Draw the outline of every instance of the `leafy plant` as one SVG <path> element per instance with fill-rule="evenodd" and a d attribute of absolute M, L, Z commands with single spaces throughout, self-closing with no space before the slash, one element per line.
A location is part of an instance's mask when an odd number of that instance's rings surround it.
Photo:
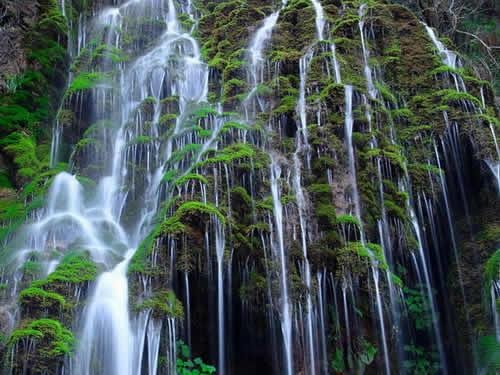
<path fill-rule="evenodd" d="M 198 357 L 192 360 L 191 359 L 191 355 L 189 347 L 181 340 L 177 342 L 177 351 L 178 355 L 176 364 L 177 368 L 177 375 L 206 375 L 215 374 L 216 368 L 210 365 L 205 364 L 202 359 Z"/>
<path fill-rule="evenodd" d="M 479 364 L 482 369 L 487 370 L 486 374 L 496 374 L 496 370 L 500 369 L 500 343 L 495 336 L 484 336 L 479 339 L 478 344 Z"/>
<path fill-rule="evenodd" d="M 374 361 L 377 351 L 378 351 L 376 347 L 371 344 L 371 343 L 364 339 L 362 339 L 360 345 L 361 343 L 361 350 L 358 354 L 357 356 L 360 362 L 364 364 L 364 365 L 368 365 L 372 363 Z"/>
<path fill-rule="evenodd" d="M 429 304 L 428 300 L 424 294 L 419 290 L 412 289 L 405 287 L 404 290 L 405 296 L 405 300 L 407 307 L 408 313 L 414 322 L 417 330 L 424 330 L 430 327 L 432 323 L 432 318 Z"/>
<path fill-rule="evenodd" d="M 435 351 L 427 352 L 423 348 L 412 345 L 408 345 L 403 348 L 408 354 L 411 359 L 404 361 L 403 366 L 408 370 L 408 374 L 415 375 L 428 375 L 437 374 L 440 369 L 440 365 L 438 355 Z"/>
<path fill-rule="evenodd" d="M 331 362 L 331 366 L 334 371 L 338 373 L 341 373 L 345 371 L 346 367 L 343 356 L 343 351 L 340 349 L 336 349 L 336 350 L 333 355 Z"/>

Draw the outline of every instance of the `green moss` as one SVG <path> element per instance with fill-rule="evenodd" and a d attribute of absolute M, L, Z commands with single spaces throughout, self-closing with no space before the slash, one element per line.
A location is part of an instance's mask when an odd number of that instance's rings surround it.
<path fill-rule="evenodd" d="M 240 186 L 236 186 L 231 189 L 231 195 L 236 196 L 238 197 L 239 201 L 240 202 L 247 207 L 250 207 L 252 203 L 252 199 L 248 192 L 244 187 Z"/>
<path fill-rule="evenodd" d="M 442 104 L 444 104 L 452 102 L 469 101 L 473 103 L 478 106 L 481 106 L 481 101 L 474 96 L 466 92 L 457 91 L 453 89 L 444 89 L 439 91 L 434 94 L 440 98 Z"/>
<path fill-rule="evenodd" d="M 500 277 L 500 249 L 498 249 L 490 256 L 486 263 L 484 267 L 484 272 L 486 285 L 486 289 L 489 290 L 491 283 L 499 279 Z"/>
<path fill-rule="evenodd" d="M 481 368 L 487 371 L 486 374 L 495 374 L 500 367 L 500 343 L 495 336 L 485 336 L 478 339 L 477 350 L 479 355 L 478 357 Z"/>
<path fill-rule="evenodd" d="M 128 146 L 151 143 L 154 139 L 153 137 L 141 135 L 128 142 Z"/>
<path fill-rule="evenodd" d="M 162 233 L 160 224 L 157 224 L 154 228 L 148 235 L 140 244 L 137 250 L 131 260 L 129 264 L 128 271 L 129 274 L 133 273 L 152 274 L 156 273 L 157 271 L 151 267 L 148 261 L 148 256 L 152 253 L 156 240 Z"/>
<path fill-rule="evenodd" d="M 249 130 L 249 127 L 245 124 L 240 123 L 235 121 L 229 121 L 225 122 L 220 132 L 222 134 L 228 132 L 233 129 L 242 130 Z"/>
<path fill-rule="evenodd" d="M 65 298 L 61 295 L 57 293 L 53 292 L 46 291 L 40 288 L 34 287 L 30 287 L 21 291 L 19 297 L 19 301 L 24 308 L 29 310 L 36 309 L 45 309 L 52 308 L 61 309 L 65 307 L 66 303 Z"/>
<path fill-rule="evenodd" d="M 65 255 L 55 270 L 44 279 L 35 281 L 32 283 L 32 287 L 55 291 L 64 295 L 64 296 L 71 297 L 71 292 L 76 285 L 80 285 L 95 280 L 97 273 L 97 266 L 92 262 L 87 254 L 76 252 L 71 252 Z"/>
<path fill-rule="evenodd" d="M 203 145 L 196 143 L 190 143 L 192 144 L 187 144 L 181 149 L 179 149 L 173 152 L 169 160 L 169 163 L 176 163 L 182 160 L 187 156 L 191 156 L 198 153 L 202 149 Z"/>
<path fill-rule="evenodd" d="M 282 97 L 280 103 L 276 109 L 274 109 L 273 113 L 276 114 L 281 114 L 285 113 L 294 112 L 295 110 L 297 98 L 294 96 L 284 96 L 286 97 Z"/>
<path fill-rule="evenodd" d="M 265 300 L 267 289 L 267 282 L 265 277 L 257 272 L 254 271 L 250 273 L 248 282 L 244 283 L 240 288 L 239 293 L 242 300 L 247 303 L 254 308 L 258 307 L 262 307 L 263 301 Z"/>
<path fill-rule="evenodd" d="M 342 215 L 336 216 L 335 220 L 337 224 L 351 224 L 359 227 L 360 225 L 359 221 L 356 217 L 349 215 L 346 214 Z"/>
<path fill-rule="evenodd" d="M 179 172 L 178 171 L 174 169 L 170 169 L 163 175 L 162 180 L 163 182 L 168 183 L 172 182 L 175 179 Z"/>
<path fill-rule="evenodd" d="M 25 351 L 26 355 L 37 358 L 41 361 L 49 361 L 57 360 L 72 352 L 75 342 L 72 332 L 65 328 L 59 321 L 50 319 L 40 319 L 27 323 L 25 326 L 14 331 L 9 339 L 8 344 L 9 347 L 16 347 L 17 351 Z M 28 342 L 32 342 L 36 345 L 34 347 L 34 352 L 30 353 L 25 345 L 29 345 Z"/>
<path fill-rule="evenodd" d="M 203 176 L 199 174 L 193 173 L 189 173 L 175 180 L 174 185 L 176 186 L 180 186 L 190 181 L 199 181 L 199 182 L 204 184 L 208 184 L 208 180 Z"/>
<path fill-rule="evenodd" d="M 164 114 L 166 115 L 162 115 L 159 120 L 159 125 L 162 126 L 169 126 L 173 124 L 175 124 L 175 120 L 177 119 L 177 115 L 175 114 Z"/>
<path fill-rule="evenodd" d="M 72 94 L 79 91 L 83 91 L 88 90 L 93 88 L 100 83 L 106 80 L 107 76 L 103 73 L 97 72 L 83 72 L 75 76 L 68 89 L 68 94 Z"/>
<path fill-rule="evenodd" d="M 219 220 L 221 224 L 225 225 L 225 218 L 217 208 L 210 203 L 206 203 L 194 201 L 189 201 L 183 203 L 175 212 L 174 216 L 180 219 L 184 216 L 188 214 L 204 214 L 216 216 Z"/>
<path fill-rule="evenodd" d="M 125 52 L 118 48 L 105 44 L 101 44 L 95 48 L 92 52 L 91 61 L 94 62 L 97 60 L 105 59 L 109 59 L 114 63 L 119 63 L 127 61 L 129 58 L 125 53 Z"/>
<path fill-rule="evenodd" d="M 13 158 L 15 164 L 16 164 L 19 176 L 26 178 L 34 178 L 39 171 L 42 165 L 36 154 L 36 142 L 34 137 L 30 136 L 23 132 L 13 132 L 3 139 L 0 140 L 0 147 L 3 147 L 3 150 Z"/>
<path fill-rule="evenodd" d="M 135 308 L 138 310 L 152 310 L 153 315 L 157 318 L 161 319 L 166 317 L 182 319 L 184 316 L 184 310 L 181 301 L 178 300 L 175 294 L 172 290 L 158 292 L 152 297 L 145 300 Z"/>
<path fill-rule="evenodd" d="M 162 213 L 159 216 L 159 221 L 145 239 L 140 244 L 129 265 L 128 273 L 138 273 L 156 275 L 160 273 L 160 271 L 151 267 L 148 261 L 148 257 L 153 251 L 157 240 L 163 236 L 167 235 L 174 236 L 187 232 L 190 226 L 186 223 L 186 219 L 202 215 L 212 215 L 218 218 L 219 222 L 225 225 L 225 219 L 221 212 L 214 206 L 209 203 L 205 203 L 196 201 L 190 201 L 182 203 L 171 216 L 165 219 L 167 210 L 171 208 L 176 201 L 172 201 L 162 209 Z"/>
<path fill-rule="evenodd" d="M 255 168 L 259 168 L 264 165 L 263 160 L 261 160 L 262 155 L 258 154 L 258 152 L 254 146 L 249 144 L 243 143 L 235 143 L 221 150 L 216 151 L 216 156 L 210 157 L 199 163 L 195 167 L 203 166 L 208 164 L 223 163 L 229 164 L 230 163 L 234 163 L 236 161 L 240 161 L 244 159 L 252 159 L 256 162 L 254 164 Z"/>
<path fill-rule="evenodd" d="M 396 105 L 398 103 L 397 99 L 387 86 L 382 84 L 376 81 L 375 86 L 384 99 L 391 103 L 392 104 Z"/>

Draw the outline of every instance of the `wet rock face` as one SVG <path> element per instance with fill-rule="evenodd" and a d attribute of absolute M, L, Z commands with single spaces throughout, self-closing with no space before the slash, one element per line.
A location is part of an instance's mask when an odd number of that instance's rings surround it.
<path fill-rule="evenodd" d="M 28 30 L 36 21 L 38 14 L 38 2 L 31 0 L 24 1 L 6 0 L 0 1 L 0 94 L 4 93 L 7 89 L 10 77 L 20 74 L 26 69 L 28 64 L 23 41 Z"/>
<path fill-rule="evenodd" d="M 103 332 L 87 314 L 88 306 L 100 306 L 113 279 L 121 284 L 113 290 L 130 290 L 114 300 L 120 319 L 144 318 L 147 351 L 160 339 L 158 373 L 173 374 L 166 356 L 182 337 L 195 353 L 218 365 L 218 375 L 233 374 L 276 373 L 284 366 L 283 349 L 288 347 L 296 362 L 289 374 L 361 373 L 376 374 L 404 372 L 399 351 L 411 344 L 407 358 L 420 362 L 419 352 L 438 357 L 431 305 L 448 320 L 442 335 L 450 357 L 472 359 L 451 352 L 468 346 L 453 336 L 469 323 L 463 308 L 461 284 L 445 285 L 446 279 L 458 280 L 453 265 L 451 219 L 441 191 L 447 184 L 455 224 L 467 221 L 461 194 L 470 196 L 476 242 L 468 241 L 469 229 L 456 226 L 460 262 L 472 271 L 463 273 L 468 301 L 475 303 L 469 313 L 475 332 L 492 322 L 481 301 L 482 267 L 498 241 L 498 210 L 485 210 L 497 196 L 480 159 L 495 153 L 488 121 L 496 119 L 491 88 L 468 69 L 452 69 L 444 65 L 418 18 L 406 8 L 383 1 L 372 0 L 364 15 L 362 1 L 320 0 L 327 20 L 322 38 L 315 27 L 319 17 L 311 0 L 290 0 L 281 8 L 272 33 L 252 51 L 263 60 L 254 59 L 248 49 L 280 5 L 269 0 L 194 2 L 195 11 L 188 11 L 187 0 L 171 0 L 173 10 L 160 9 L 168 0 L 67 0 L 63 11 L 56 0 L 0 0 L 0 176 L 13 184 L 0 185 L 0 245 L 4 242 L 2 225 L 33 220 L 46 226 L 29 236 L 29 253 L 13 267 L 4 266 L 0 247 L 0 330 L 11 346 L 0 345 L 0 357 L 17 344 L 13 374 L 29 366 L 34 374 L 59 374 L 66 354 L 74 348 L 69 328 L 76 329 L 80 310 L 89 322 L 88 343 L 100 341 Z M 69 52 L 73 59 L 63 100 L 51 91 L 63 72 L 67 33 L 71 38 Z M 61 165 L 49 165 L 52 119 L 60 129 Z M 5 139 L 1 110 L 12 104 L 16 115 L 26 108 Z M 91 295 L 98 276 L 111 267 L 120 271 L 103 282 L 102 294 Z M 3 282 L 13 268 L 20 271 L 18 291 L 7 296 L 11 284 Z M 60 62 L 43 65 L 52 44 L 61 54 Z M 428 262 L 432 277 L 443 276 L 437 287 L 421 277 Z M 119 268 L 125 249 L 136 249 L 127 269 Z M 468 92 L 453 89 L 453 79 L 466 81 Z M 444 316 L 448 304 L 456 305 L 458 318 Z M 27 76 L 29 85 L 16 89 L 17 76 Z M 42 206 L 48 208 L 41 221 L 33 212 Z M 93 249 L 103 243 L 106 255 L 101 259 Z M 465 179 L 453 167 L 459 155 Z M 131 244 L 125 242 L 126 232 L 138 233 Z M 115 353 L 125 340 L 117 340 L 108 352 Z M 93 371 L 113 375 L 127 375 L 135 372 Z M 53 353 L 52 344 L 63 342 L 64 349 Z M 29 344 L 37 341 L 38 352 L 29 354 Z M 59 207 L 69 217 L 60 225 Z M 475 105 L 483 106 L 481 116 L 470 110 Z M 12 254 L 25 248 L 11 243 Z M 38 29 L 37 37 L 47 45 L 31 40 Z M 164 21 L 177 11 L 176 21 Z M 177 334 L 165 332 L 177 325 Z M 75 224 L 75 211 L 83 229 Z M 73 332 L 81 344 L 81 331 Z M 36 108 L 30 104 L 43 96 Z M 153 324 L 164 319 L 162 329 Z"/>

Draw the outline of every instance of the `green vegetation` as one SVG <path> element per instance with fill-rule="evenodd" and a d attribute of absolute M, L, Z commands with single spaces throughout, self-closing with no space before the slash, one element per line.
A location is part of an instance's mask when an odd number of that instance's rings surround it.
<path fill-rule="evenodd" d="M 57 293 L 45 291 L 45 290 L 35 287 L 30 287 L 22 291 L 19 296 L 19 301 L 24 308 L 32 310 L 33 309 L 61 309 L 65 307 L 66 302 L 63 296 Z"/>
<path fill-rule="evenodd" d="M 176 364 L 177 370 L 177 375 L 208 375 L 216 373 L 216 368 L 212 366 L 205 364 L 201 358 L 191 359 L 191 355 L 189 347 L 182 341 L 177 341 L 177 350 L 178 356 Z"/>
<path fill-rule="evenodd" d="M 64 256 L 60 263 L 57 267 L 55 271 L 48 275 L 47 278 L 33 282 L 31 286 L 38 288 L 44 288 L 50 290 L 54 290 L 67 296 L 71 295 L 66 291 L 70 288 L 78 284 L 83 284 L 95 280 L 97 273 L 97 266 L 90 259 L 88 255 L 80 252 L 70 252 Z"/>
<path fill-rule="evenodd" d="M 441 367 L 440 368 L 439 360 L 437 352 L 433 351 L 429 352 L 420 347 L 412 345 L 408 345 L 404 348 L 406 353 L 414 359 L 406 360 L 403 364 L 405 368 L 410 374 L 415 375 L 427 375 L 438 374 Z"/>
<path fill-rule="evenodd" d="M 28 367 L 35 373 L 53 373 L 62 362 L 65 356 L 71 353 L 75 344 L 75 340 L 71 331 L 64 327 L 59 321 L 50 319 L 40 319 L 26 323 L 12 333 L 7 343 L 8 347 L 13 349 L 15 354 L 13 367 L 20 369 Z"/>
<path fill-rule="evenodd" d="M 94 87 L 98 84 L 103 82 L 106 78 L 105 74 L 97 72 L 82 72 L 74 78 L 67 92 L 71 94 L 75 93 L 79 91 L 83 91 L 88 90 Z"/>
<path fill-rule="evenodd" d="M 430 328 L 432 324 L 432 317 L 428 299 L 422 290 L 416 290 L 404 287 L 405 301 L 409 317 L 414 321 L 415 326 L 417 330 L 425 330 Z"/>
<path fill-rule="evenodd" d="M 184 315 L 183 307 L 181 302 L 177 298 L 174 292 L 170 290 L 158 292 L 152 297 L 145 300 L 139 305 L 137 307 L 138 310 L 152 310 L 153 315 L 157 318 L 162 319 L 166 316 L 166 317 L 182 319 Z"/>

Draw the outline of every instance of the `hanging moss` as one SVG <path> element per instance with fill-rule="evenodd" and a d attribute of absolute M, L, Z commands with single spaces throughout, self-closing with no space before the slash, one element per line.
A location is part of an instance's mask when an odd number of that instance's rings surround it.
<path fill-rule="evenodd" d="M 100 83 L 104 82 L 107 77 L 104 73 L 96 72 L 82 72 L 73 79 L 70 86 L 67 91 L 68 94 L 73 94 L 79 91 L 83 91 L 88 90 L 93 88 Z"/>
<path fill-rule="evenodd" d="M 15 369 L 30 368 L 31 373 L 40 374 L 46 373 L 55 374 L 60 367 L 65 356 L 71 353 L 75 345 L 75 340 L 72 332 L 65 328 L 59 321 L 50 319 L 40 319 L 26 323 L 12 333 L 8 341 L 8 347 L 15 352 L 15 362 L 12 364 Z"/>
<path fill-rule="evenodd" d="M 34 287 L 30 287 L 21 291 L 19 297 L 19 301 L 24 311 L 49 310 L 58 312 L 65 308 L 66 303 L 65 298 L 61 295 L 57 293 L 46 291 L 40 288 Z"/>
<path fill-rule="evenodd" d="M 491 283 L 499 279 L 500 277 L 500 249 L 499 249 L 491 255 L 485 265 L 484 270 L 486 285 L 486 290 L 489 290 Z"/>
<path fill-rule="evenodd" d="M 208 184 L 208 179 L 203 176 L 199 174 L 193 173 L 189 173 L 175 180 L 174 183 L 175 186 L 180 186 L 190 181 L 198 181 L 203 184 Z"/>
<path fill-rule="evenodd" d="M 54 272 L 50 273 L 45 279 L 36 281 L 31 285 L 41 288 L 48 288 L 54 290 L 64 290 L 70 284 L 81 284 L 95 280 L 97 273 L 97 267 L 94 262 L 91 261 L 88 255 L 77 252 L 69 252 L 61 261 Z"/>
<path fill-rule="evenodd" d="M 166 317 L 172 318 L 183 319 L 184 315 L 184 311 L 182 303 L 177 298 L 174 292 L 170 290 L 158 292 L 152 297 L 145 300 L 135 308 L 138 310 L 151 310 L 154 317 L 158 319 L 163 319 Z"/>

